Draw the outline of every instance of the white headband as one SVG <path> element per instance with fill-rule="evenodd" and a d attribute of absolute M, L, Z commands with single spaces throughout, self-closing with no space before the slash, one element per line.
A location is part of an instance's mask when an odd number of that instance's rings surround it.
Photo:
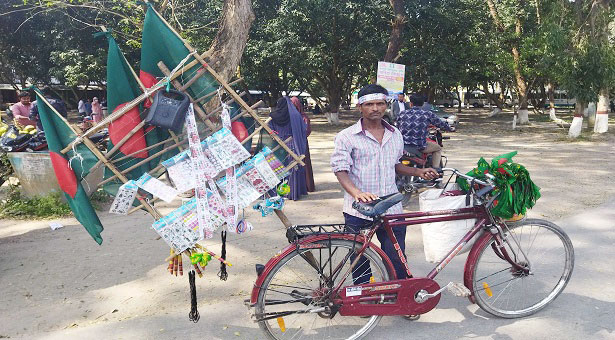
<path fill-rule="evenodd" d="M 360 104 L 360 105 L 368 101 L 381 100 L 382 100 L 386 101 L 387 97 L 387 95 L 382 93 L 371 93 L 373 94 L 369 94 L 359 97 L 358 100 L 358 104 Z"/>

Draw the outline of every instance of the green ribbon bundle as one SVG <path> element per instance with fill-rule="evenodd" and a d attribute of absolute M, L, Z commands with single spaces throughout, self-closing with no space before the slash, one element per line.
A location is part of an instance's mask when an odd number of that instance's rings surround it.
<path fill-rule="evenodd" d="M 486 179 L 485 173 L 489 173 L 495 177 L 494 182 L 496 186 L 494 193 L 500 193 L 496 204 L 492 207 L 491 211 L 493 215 L 508 219 L 512 218 L 515 214 L 520 215 L 525 214 L 528 208 L 531 209 L 540 197 L 540 188 L 534 184 L 527 169 L 522 165 L 512 162 L 512 158 L 518 153 L 516 151 L 498 156 L 492 159 L 491 164 L 481 157 L 476 168 L 467 173 L 467 175 L 482 180 Z M 469 191 L 469 184 L 464 178 L 458 178 L 457 182 L 462 190 Z"/>

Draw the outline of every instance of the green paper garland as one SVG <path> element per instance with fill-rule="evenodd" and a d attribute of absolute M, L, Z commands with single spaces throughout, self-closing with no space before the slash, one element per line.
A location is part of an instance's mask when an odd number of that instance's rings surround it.
<path fill-rule="evenodd" d="M 495 178 L 494 182 L 496 186 L 494 193 L 500 193 L 496 203 L 491 209 L 492 214 L 506 219 L 510 219 L 515 215 L 524 215 L 528 209 L 532 208 L 540 197 L 540 188 L 534 184 L 530 177 L 529 173 L 525 167 L 517 163 L 512 162 L 512 158 L 518 153 L 516 151 L 498 156 L 492 159 L 491 164 L 481 157 L 476 168 L 467 173 L 467 175 L 481 180 L 486 180 L 486 173 L 492 174 Z M 457 182 L 462 190 L 469 191 L 469 184 L 464 178 L 457 178 Z"/>

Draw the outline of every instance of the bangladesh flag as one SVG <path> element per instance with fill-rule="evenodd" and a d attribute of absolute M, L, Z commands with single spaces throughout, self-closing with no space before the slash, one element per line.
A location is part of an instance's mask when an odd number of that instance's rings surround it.
<path fill-rule="evenodd" d="M 103 242 L 100 234 L 104 229 L 80 182 L 89 172 L 98 159 L 85 145 L 80 144 L 67 153 L 68 158 L 61 154 L 61 150 L 72 143 L 77 136 L 74 130 L 69 126 L 67 121 L 50 105 L 39 91 L 35 89 L 39 114 L 45 133 L 49 149 L 50 156 L 56 177 L 74 215 L 99 245 Z"/>
<path fill-rule="evenodd" d="M 166 24 L 149 2 L 143 28 L 140 73 L 140 78 L 145 87 L 150 88 L 165 76 L 159 68 L 157 64 L 161 61 L 172 71 L 189 53 L 181 39 Z M 187 90 L 193 98 L 197 98 L 217 89 L 218 83 L 208 74 L 204 74 Z M 207 72 L 199 64 L 189 70 L 185 71 L 183 77 L 177 78 L 180 81 L 187 81 L 198 72 Z M 168 138 L 169 134 L 167 130 L 157 129 L 147 133 L 146 137 L 157 138 L 161 140 Z M 157 166 L 161 161 L 169 158 L 176 154 L 178 150 L 175 149 L 149 162 L 151 167 Z M 152 105 L 146 102 L 145 107 Z M 157 151 L 162 150 L 161 146 Z"/>
<path fill-rule="evenodd" d="M 134 76 L 131 68 L 116 42 L 109 32 L 105 32 L 109 43 L 107 62 L 107 93 L 108 111 L 114 112 L 120 109 L 140 95 L 142 92 Z M 123 138 L 142 121 L 138 106 L 136 106 L 109 125 L 110 147 L 116 144 Z M 147 144 L 144 135 L 143 129 L 140 129 L 127 141 L 121 146 L 119 150 L 126 155 L 130 154 L 133 158 L 147 158 L 148 154 L 145 150 Z"/>
<path fill-rule="evenodd" d="M 144 85 L 149 88 L 157 82 L 157 77 L 164 77 L 157 64 L 161 61 L 172 71 L 190 52 L 184 45 L 183 41 L 179 37 L 164 21 L 150 4 L 149 4 L 145 19 L 143 29 L 140 78 Z M 217 89 L 220 84 L 208 73 L 203 75 L 193 84 L 189 87 L 188 91 L 195 100 Z M 183 73 L 182 77 L 176 78 L 182 82 L 186 82 L 199 72 L 208 72 L 198 64 Z M 195 60 L 192 57 L 188 62 Z"/>

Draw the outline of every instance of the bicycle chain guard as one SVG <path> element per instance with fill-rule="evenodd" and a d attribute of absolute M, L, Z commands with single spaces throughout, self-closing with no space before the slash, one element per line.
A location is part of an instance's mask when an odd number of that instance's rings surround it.
<path fill-rule="evenodd" d="M 410 278 L 408 279 L 390 281 L 343 287 L 340 292 L 341 300 L 341 306 L 339 310 L 340 315 L 347 316 L 393 315 L 424 314 L 435 308 L 441 298 L 439 294 L 420 303 L 416 299 L 418 293 L 422 291 L 429 293 L 433 293 L 441 289 L 436 281 L 428 278 Z"/>

